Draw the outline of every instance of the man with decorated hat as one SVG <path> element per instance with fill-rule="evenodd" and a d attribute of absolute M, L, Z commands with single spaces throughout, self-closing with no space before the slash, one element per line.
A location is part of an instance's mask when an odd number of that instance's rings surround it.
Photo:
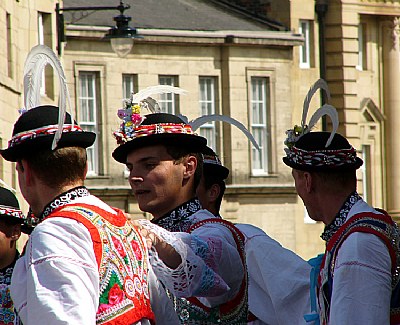
<path fill-rule="evenodd" d="M 119 145 L 113 152 L 114 160 L 126 165 L 129 171 L 129 181 L 140 209 L 153 215 L 152 223 L 170 231 L 178 242 L 185 244 L 186 256 L 182 261 L 186 264 L 184 273 L 177 274 L 173 282 L 167 280 L 164 275 L 174 271 L 163 265 L 154 269 L 158 279 L 164 284 L 167 293 L 172 300 L 181 324 L 247 324 L 247 286 L 242 235 L 232 224 L 216 219 L 210 212 L 203 210 L 196 196 L 196 188 L 201 178 L 202 166 L 202 151 L 206 144 L 206 139 L 194 133 L 190 124 L 176 115 L 154 112 L 143 116 L 143 109 L 149 106 L 155 107 L 153 99 L 148 96 L 159 91 L 179 93 L 177 87 L 155 86 L 133 95 L 118 114 L 123 121 L 119 129 L 114 134 Z"/>
<path fill-rule="evenodd" d="M 272 324 L 291 325 L 305 323 L 303 316 L 310 313 L 310 286 L 309 282 L 311 266 L 305 261 L 291 251 L 283 247 L 259 228 L 249 224 L 238 224 L 234 225 L 243 233 L 245 240 L 246 261 L 249 278 L 249 287 L 248 291 L 250 316 L 249 320 L 252 325 Z M 211 148 L 207 147 L 203 150 L 203 174 L 200 184 L 197 189 L 197 195 L 203 207 L 213 213 L 217 218 L 221 218 L 220 213 L 220 208 L 226 186 L 225 182 L 229 174 L 229 169 L 222 164 L 217 154 Z"/>
<path fill-rule="evenodd" d="M 12 301 L 9 293 L 8 286 L 10 285 L 12 273 L 16 262 L 20 255 L 17 249 L 16 241 L 20 238 L 22 229 L 25 229 L 25 225 L 26 217 L 20 209 L 19 203 L 12 191 L 4 187 L 0 187 L 0 286 L 1 290 L 0 309 L 1 321 L 5 324 L 20 324 L 19 319 L 15 313 Z"/>
<path fill-rule="evenodd" d="M 138 229 L 130 224 L 123 212 L 109 206 L 98 198 L 90 194 L 84 184 L 87 168 L 86 148 L 92 145 L 96 134 L 82 130 L 66 111 L 64 97 L 67 92 L 64 75 L 58 60 L 50 49 L 44 46 L 36 46 L 30 53 L 25 65 L 26 84 L 30 87 L 42 84 L 28 81 L 43 72 L 36 67 L 44 68 L 48 62 L 58 71 L 61 87 L 60 107 L 46 105 L 40 106 L 33 100 L 29 90 L 25 92 L 25 109 L 14 125 L 12 136 L 7 148 L 0 151 L 4 159 L 15 162 L 21 193 L 29 204 L 31 212 L 39 221 L 29 238 L 23 254 L 17 261 L 13 272 L 10 289 L 16 311 L 24 324 L 149 324 L 154 321 L 154 315 L 150 305 L 149 292 L 148 249 Z"/>
<path fill-rule="evenodd" d="M 296 189 L 304 204 L 310 217 L 316 221 L 321 221 L 326 225 L 321 237 L 326 243 L 326 250 L 321 263 L 317 286 L 320 320 L 321 324 L 400 324 L 398 298 L 400 261 L 399 246 L 399 232 L 396 224 L 385 211 L 376 209 L 367 204 L 356 191 L 356 171 L 363 163 L 356 153 L 356 149 L 350 144 L 346 138 L 336 132 L 338 121 L 336 109 L 328 104 L 316 111 L 307 126 L 304 113 L 302 124 L 287 132 L 285 164 L 291 167 Z M 333 132 L 310 132 L 317 120 L 325 113 L 332 118 Z M 324 82 L 321 88 L 328 90 Z"/>

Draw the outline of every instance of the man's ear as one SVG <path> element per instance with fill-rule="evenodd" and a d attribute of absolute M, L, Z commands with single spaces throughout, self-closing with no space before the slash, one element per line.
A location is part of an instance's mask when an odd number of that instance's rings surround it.
<path fill-rule="evenodd" d="M 185 168 L 184 173 L 184 177 L 185 179 L 189 178 L 195 174 L 197 166 L 197 159 L 195 156 L 191 155 L 189 155 L 186 160 L 185 158 L 184 166 Z"/>
<path fill-rule="evenodd" d="M 19 172 L 22 176 L 24 179 L 25 183 L 27 186 L 31 186 L 34 182 L 34 176 L 32 172 L 32 170 L 29 164 L 26 160 L 21 160 L 17 162 L 20 166 L 19 167 Z"/>
<path fill-rule="evenodd" d="M 11 235 L 11 239 L 15 241 L 16 241 L 20 238 L 21 234 L 21 225 L 19 224 L 17 224 L 12 226 Z"/>
<path fill-rule="evenodd" d="M 305 185 L 307 192 L 308 193 L 309 193 L 314 189 L 315 181 L 312 174 L 308 172 L 304 172 L 303 177 L 304 175 L 305 181 Z"/>
<path fill-rule="evenodd" d="M 214 202 L 216 201 L 220 194 L 221 190 L 219 185 L 217 184 L 213 184 L 207 191 L 207 193 L 209 201 Z"/>

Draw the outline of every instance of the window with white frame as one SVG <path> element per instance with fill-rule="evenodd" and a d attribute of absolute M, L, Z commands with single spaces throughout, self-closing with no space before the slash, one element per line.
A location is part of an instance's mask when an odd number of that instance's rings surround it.
<path fill-rule="evenodd" d="M 177 107 L 179 102 L 177 99 L 177 95 L 170 93 L 163 93 L 165 94 L 160 94 L 158 102 L 160 106 L 162 112 L 173 114 L 175 114 L 179 113 L 178 111 L 178 107 Z M 166 75 L 160 75 L 159 78 L 159 84 L 161 85 L 178 86 L 177 78 L 176 76 Z"/>
<path fill-rule="evenodd" d="M 214 77 L 199 77 L 199 96 L 200 116 L 214 114 L 216 113 L 216 102 L 215 85 L 216 85 Z M 199 130 L 200 135 L 207 139 L 207 143 L 213 150 L 217 150 L 216 145 L 216 127 L 215 122 L 209 122 L 202 125 Z"/>
<path fill-rule="evenodd" d="M 134 92 L 136 91 L 137 79 L 137 75 L 133 74 L 123 74 L 122 77 L 122 90 L 123 98 L 126 99 L 131 97 L 132 92 Z"/>
<path fill-rule="evenodd" d="M 138 83 L 136 74 L 123 74 L 122 77 L 122 90 L 123 98 L 126 99 L 130 98 L 132 93 L 136 93 L 137 91 L 137 85 Z M 130 172 L 129 171 L 127 167 L 125 165 L 124 174 L 125 177 L 129 177 Z"/>
<path fill-rule="evenodd" d="M 361 175 L 362 179 L 362 194 L 363 198 L 366 202 L 371 203 L 370 200 L 371 193 L 370 182 L 370 176 L 371 172 L 370 167 L 370 163 L 371 149 L 370 145 L 367 145 L 363 144 L 362 147 L 362 159 L 364 163 L 363 164 L 360 168 Z"/>
<path fill-rule="evenodd" d="M 303 68 L 310 68 L 311 64 L 311 37 L 310 26 L 311 24 L 309 20 L 300 20 L 299 25 L 299 33 L 303 35 L 304 39 L 304 44 L 300 46 L 300 67 Z"/>
<path fill-rule="evenodd" d="M 361 22 L 358 26 L 358 62 L 356 68 L 356 69 L 361 71 L 366 69 L 366 49 L 365 30 L 365 24 Z"/>
<path fill-rule="evenodd" d="M 83 130 L 93 132 L 98 134 L 98 120 L 97 85 L 97 76 L 96 72 L 79 72 L 79 109 L 78 113 L 79 123 Z M 97 139 L 91 147 L 87 148 L 88 168 L 88 175 L 98 175 L 99 171 L 98 144 Z"/>
<path fill-rule="evenodd" d="M 52 46 L 52 41 L 51 18 L 51 14 L 48 13 L 38 12 L 37 20 L 38 36 L 38 44 L 47 46 L 51 48 Z M 40 92 L 42 96 L 46 95 L 51 98 L 53 95 L 52 83 L 53 79 L 53 71 L 50 66 L 46 66 L 42 73 Z"/>
<path fill-rule="evenodd" d="M 251 128 L 251 132 L 255 139 L 259 145 L 260 149 L 258 150 L 252 146 L 252 175 L 266 175 L 269 171 L 269 162 L 268 162 L 270 135 L 269 129 L 270 101 L 270 82 L 269 77 L 251 77 L 251 95 L 250 104 L 251 110 L 250 114 Z"/>
<path fill-rule="evenodd" d="M 44 29 L 45 31 L 44 22 L 44 15 L 40 12 L 38 12 L 38 44 L 43 45 L 44 45 L 44 33 L 45 35 Z M 40 93 L 41 95 L 45 95 L 46 90 L 45 85 L 45 72 L 43 69 L 42 73 L 41 82 Z"/>

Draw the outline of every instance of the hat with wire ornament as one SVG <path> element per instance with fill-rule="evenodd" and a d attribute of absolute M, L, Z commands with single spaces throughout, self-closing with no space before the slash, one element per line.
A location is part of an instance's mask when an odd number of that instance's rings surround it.
<path fill-rule="evenodd" d="M 14 125 L 12 136 L 8 143 L 8 147 L 0 151 L 2 156 L 9 161 L 15 161 L 29 156 L 41 150 L 52 150 L 53 141 L 59 126 L 58 122 L 59 116 L 59 108 L 54 106 L 45 105 L 33 108 L 22 114 Z M 72 123 L 72 119 L 70 114 L 66 113 L 64 122 L 62 128 L 62 134 L 57 143 L 57 148 L 76 146 L 86 148 L 90 146 L 95 142 L 96 133 L 83 131 L 76 122 Z"/>
<path fill-rule="evenodd" d="M 314 93 L 320 88 L 326 91 L 328 99 L 330 96 L 329 90 L 325 81 L 320 79 L 311 87 L 304 101 L 302 122 L 301 126 L 296 126 L 292 129 L 286 131 L 287 137 L 285 141 L 286 148 L 285 149 L 286 155 L 283 159 L 283 162 L 290 167 L 298 170 L 309 171 L 332 171 L 357 170 L 364 162 L 357 156 L 356 149 L 349 143 L 347 139 L 340 134 L 336 132 L 339 124 L 337 111 L 333 106 L 326 104 L 317 110 L 311 118 L 307 126 L 305 120 L 307 115 L 309 104 Z M 310 132 L 317 122 L 324 114 L 331 118 L 333 129 L 331 132 L 318 131 L 319 132 Z"/>
<path fill-rule="evenodd" d="M 179 94 L 187 93 L 181 88 L 165 85 L 159 85 L 157 86 L 149 87 L 133 95 L 128 99 L 124 100 L 124 108 L 118 110 L 118 117 L 122 120 L 119 129 L 112 133 L 117 141 L 118 147 L 113 151 L 112 155 L 115 160 L 121 163 L 126 163 L 127 155 L 132 151 L 143 147 L 160 144 L 165 145 L 172 145 L 187 148 L 194 152 L 201 152 L 207 141 L 204 137 L 197 135 L 193 130 L 191 126 L 180 117 L 169 113 L 162 113 L 157 101 L 150 96 L 166 93 Z M 142 111 L 147 109 L 151 114 L 142 115 Z"/>
<path fill-rule="evenodd" d="M 27 223 L 27 217 L 23 213 L 20 208 L 19 203 L 16 197 L 13 192 L 5 187 L 0 186 L 0 220 L 3 220 L 7 222 L 12 222 L 12 224 L 21 224 L 21 231 L 29 235 L 32 231 L 34 228 Z M 0 181 L 4 185 L 5 185 L 3 181 Z"/>
<path fill-rule="evenodd" d="M 254 138 L 243 124 L 231 117 L 217 114 L 204 115 L 190 121 L 183 115 L 175 115 L 166 113 L 162 113 L 157 101 L 150 96 L 166 93 L 179 94 L 184 94 L 187 92 L 181 88 L 165 85 L 159 85 L 144 89 L 135 94 L 133 93 L 130 98 L 124 100 L 124 108 L 118 111 L 118 115 L 122 122 L 119 129 L 113 133 L 117 141 L 118 146 L 112 154 L 115 160 L 122 163 L 126 163 L 126 159 L 129 152 L 141 147 L 158 144 L 165 144 L 176 145 L 189 148 L 193 152 L 197 152 L 201 153 L 206 146 L 207 139 L 194 133 L 202 124 L 213 122 L 225 122 L 235 126 L 241 130 L 249 139 L 258 150 L 260 148 Z M 144 115 L 140 114 L 145 108 L 152 114 Z"/>
<path fill-rule="evenodd" d="M 0 218 L 3 219 L 5 218 L 18 221 L 19 220 L 20 220 L 22 224 L 23 222 L 26 218 L 25 216 L 20 209 L 19 203 L 15 195 L 8 189 L 0 186 Z"/>
<path fill-rule="evenodd" d="M 8 143 L 8 148 L 0 150 L 1 155 L 8 161 L 15 161 L 33 154 L 39 150 L 53 150 L 57 148 L 69 146 L 77 146 L 86 148 L 92 145 L 95 140 L 95 133 L 91 132 L 86 132 L 76 124 L 71 115 L 66 111 L 67 105 L 70 107 L 70 99 L 63 67 L 54 52 L 48 47 L 44 45 L 37 45 L 31 49 L 25 62 L 24 71 L 24 101 L 25 107 L 20 110 L 21 115 L 14 126 L 11 140 Z M 59 102 L 59 106 L 40 105 L 42 77 L 45 66 L 49 64 L 58 76 L 60 89 Z"/>
<path fill-rule="evenodd" d="M 217 154 L 209 147 L 207 145 L 202 152 L 203 156 L 203 166 L 204 174 L 210 174 L 210 173 L 216 177 L 217 177 L 222 180 L 225 180 L 229 175 L 229 170 L 227 167 L 223 166 L 221 161 Z"/>
<path fill-rule="evenodd" d="M 330 136 L 330 132 L 309 132 L 299 138 L 297 142 L 287 151 L 287 156 L 282 158 L 285 164 L 295 169 L 306 171 L 332 171 L 358 169 L 364 162 L 357 156 L 355 148 L 351 146 L 347 139 L 336 132 L 328 147 L 326 144 Z"/>

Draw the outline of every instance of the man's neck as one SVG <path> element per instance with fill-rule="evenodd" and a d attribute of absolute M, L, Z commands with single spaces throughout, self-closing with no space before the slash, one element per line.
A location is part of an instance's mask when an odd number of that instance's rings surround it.
<path fill-rule="evenodd" d="M 34 215 L 39 217 L 42 213 L 45 207 L 57 197 L 63 193 L 64 193 L 76 187 L 84 185 L 80 182 L 76 183 L 67 185 L 57 188 L 52 188 L 45 185 L 40 186 L 40 188 L 38 191 L 37 200 L 35 203 L 31 204 L 31 208 Z"/>
<path fill-rule="evenodd" d="M 327 225 L 331 224 L 351 193 L 347 193 L 349 194 L 335 195 L 330 195 L 320 200 L 325 203 L 321 204 L 320 203 L 321 210 L 322 220 L 325 225 Z"/>

